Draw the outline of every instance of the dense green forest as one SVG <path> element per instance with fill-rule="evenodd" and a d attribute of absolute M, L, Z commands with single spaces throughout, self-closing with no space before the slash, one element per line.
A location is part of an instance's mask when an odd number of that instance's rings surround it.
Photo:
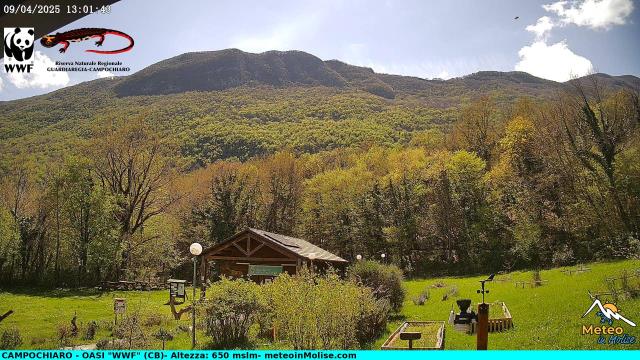
<path fill-rule="evenodd" d="M 455 274 L 544 267 L 601 259 L 637 257 L 640 253 L 640 106 L 637 89 L 638 79 L 600 74 L 559 84 L 521 73 L 486 72 L 446 81 L 384 75 L 338 62 L 321 62 L 306 57 L 263 60 L 273 69 L 264 74 L 261 59 L 223 56 L 225 73 L 220 75 L 219 57 L 179 57 L 162 62 L 129 77 L 91 81 L 34 98 L 0 103 L 0 280 L 10 282 L 56 285 L 89 285 L 105 279 L 151 279 L 170 273 L 184 262 L 189 242 L 211 245 L 248 226 L 305 238 L 351 261 L 358 253 L 369 259 L 385 254 L 409 275 Z M 184 78 L 189 65 L 211 70 L 200 84 Z"/>

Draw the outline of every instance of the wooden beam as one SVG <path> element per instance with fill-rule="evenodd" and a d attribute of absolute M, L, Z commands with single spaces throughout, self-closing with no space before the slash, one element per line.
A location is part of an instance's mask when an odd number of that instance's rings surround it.
<path fill-rule="evenodd" d="M 236 248 L 242 253 L 245 255 L 249 255 L 248 252 L 239 245 L 237 244 L 239 243 L 235 242 L 234 241 L 233 246 Z"/>
<path fill-rule="evenodd" d="M 216 260 L 241 261 L 274 261 L 281 262 L 289 260 L 293 260 L 292 259 L 286 258 L 272 258 L 250 257 L 241 257 L 219 256 L 211 256 L 207 259 Z"/>
<path fill-rule="evenodd" d="M 240 240 L 244 239 L 246 237 L 241 237 L 239 236 L 239 237 L 235 239 L 232 241 L 228 241 L 227 243 L 221 244 L 221 246 L 219 248 L 215 249 L 217 253 L 231 246 L 236 243 Z M 245 235 L 248 237 L 248 234 Z M 236 234 L 238 235 L 240 234 Z"/>
<path fill-rule="evenodd" d="M 252 255 L 256 252 L 263 247 L 264 247 L 264 243 L 261 243 L 257 246 L 246 255 L 250 256 Z"/>

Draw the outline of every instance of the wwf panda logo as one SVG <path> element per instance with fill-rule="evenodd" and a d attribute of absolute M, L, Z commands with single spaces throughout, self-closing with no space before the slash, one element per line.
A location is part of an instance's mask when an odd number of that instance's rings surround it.
<path fill-rule="evenodd" d="M 4 28 L 4 51 L 9 63 L 23 63 L 27 61 L 32 61 L 34 49 L 34 28 L 23 28 L 18 27 L 14 28 Z"/>

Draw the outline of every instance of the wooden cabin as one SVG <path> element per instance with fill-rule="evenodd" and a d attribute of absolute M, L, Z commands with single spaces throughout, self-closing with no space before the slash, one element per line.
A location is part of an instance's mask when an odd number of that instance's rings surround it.
<path fill-rule="evenodd" d="M 223 242 L 208 248 L 202 252 L 201 273 L 204 279 L 210 279 L 212 273 L 232 278 L 249 278 L 259 283 L 268 281 L 283 272 L 295 275 L 304 265 L 318 269 L 324 269 L 330 267 L 343 269 L 348 262 L 340 257 L 329 252 L 305 240 L 252 228 L 249 228 L 236 234 Z"/>

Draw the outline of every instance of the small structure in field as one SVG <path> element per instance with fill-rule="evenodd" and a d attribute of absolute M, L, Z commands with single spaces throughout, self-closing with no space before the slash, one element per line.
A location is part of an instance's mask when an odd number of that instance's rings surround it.
<path fill-rule="evenodd" d="M 461 311 L 457 314 L 451 309 L 448 323 L 453 324 L 455 330 L 465 332 L 469 332 L 471 328 L 471 324 L 477 322 L 477 314 L 470 308 L 471 304 L 471 299 L 460 299 L 456 301 Z"/>
<path fill-rule="evenodd" d="M 499 332 L 507 330 L 513 328 L 513 322 L 512 317 L 509 310 L 504 302 L 496 302 L 491 304 L 488 322 L 488 332 Z M 469 331 L 472 334 L 476 332 L 477 323 L 471 323 Z"/>
<path fill-rule="evenodd" d="M 212 270 L 221 275 L 232 278 L 247 277 L 256 282 L 260 283 L 267 282 L 281 273 L 296 274 L 305 265 L 314 270 L 322 270 L 329 267 L 344 268 L 348 262 L 344 259 L 325 250 L 305 240 L 257 229 L 249 228 L 236 234 L 223 242 L 204 250 L 202 254 L 202 264 L 201 273 L 203 278 L 207 279 Z"/>
<path fill-rule="evenodd" d="M 391 334 L 381 347 L 382 350 L 443 350 L 445 343 L 445 325 L 444 321 L 409 321 L 403 323 L 398 329 Z M 420 336 L 416 336 L 418 332 Z M 410 349 L 410 341 L 412 346 Z"/>

